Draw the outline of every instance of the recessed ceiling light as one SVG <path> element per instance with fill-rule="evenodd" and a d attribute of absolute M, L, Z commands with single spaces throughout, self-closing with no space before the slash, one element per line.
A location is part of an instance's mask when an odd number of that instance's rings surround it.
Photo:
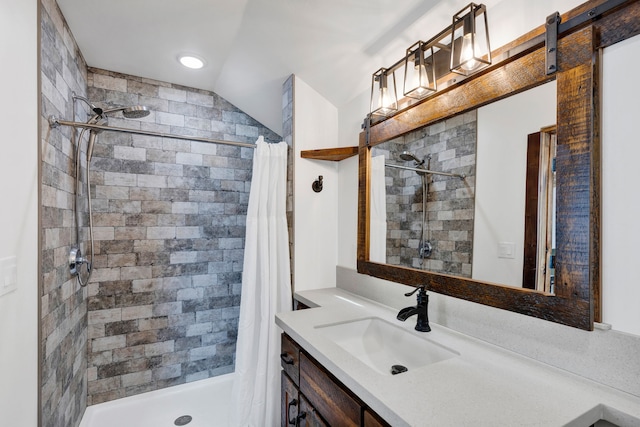
<path fill-rule="evenodd" d="M 203 67 L 204 65 L 204 60 L 193 55 L 180 55 L 178 59 L 181 64 L 186 67 L 193 69 L 199 69 Z"/>

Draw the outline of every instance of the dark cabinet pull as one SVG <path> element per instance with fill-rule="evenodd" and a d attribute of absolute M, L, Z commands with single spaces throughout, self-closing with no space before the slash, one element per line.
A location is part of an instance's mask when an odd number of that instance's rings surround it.
<path fill-rule="evenodd" d="M 296 418 L 296 426 L 298 426 L 300 425 L 300 421 L 306 418 L 307 413 L 305 412 L 301 412 Z"/>
<path fill-rule="evenodd" d="M 292 365 L 294 364 L 294 360 L 293 359 L 288 353 L 284 352 L 280 354 L 280 356 L 281 360 L 286 364 Z"/>
<path fill-rule="evenodd" d="M 287 424 L 290 425 L 296 425 L 297 423 L 296 419 L 292 420 L 291 419 L 290 414 L 292 406 L 296 406 L 299 404 L 298 403 L 297 399 L 292 399 L 289 403 L 287 409 Z"/>

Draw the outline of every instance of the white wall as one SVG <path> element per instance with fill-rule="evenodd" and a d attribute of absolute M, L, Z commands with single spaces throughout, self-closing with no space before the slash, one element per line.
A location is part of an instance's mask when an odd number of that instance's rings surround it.
<path fill-rule="evenodd" d="M 37 29 L 39 25 L 36 0 L 0 0 L 0 56 L 4 65 L 0 69 L 0 91 L 3 101 L 0 105 L 0 121 L 2 152 L 0 160 L 0 259 L 15 256 L 17 260 L 17 290 L 0 297 L 0 424 L 10 426 L 35 426 L 37 422 L 37 379 L 38 369 L 37 348 L 38 295 L 37 290 L 38 271 L 37 220 L 38 187 L 38 144 Z"/>
<path fill-rule="evenodd" d="M 514 286 L 522 286 L 523 267 L 526 170 L 527 156 L 527 135 L 539 131 L 542 127 L 554 125 L 556 121 L 556 83 L 554 81 L 478 109 L 477 138 L 476 188 L 473 249 L 472 279 Z M 499 258 L 498 253 L 498 245 L 503 242 L 515 244 L 515 253 L 513 258 Z"/>
<path fill-rule="evenodd" d="M 603 320 L 617 330 L 640 335 L 640 272 L 637 265 L 640 255 L 640 204 L 637 174 L 640 157 L 640 142 L 637 127 L 640 110 L 638 103 L 640 88 L 635 83 L 640 62 L 640 35 L 605 49 L 603 55 L 602 116 L 602 241 L 601 251 L 602 255 Z"/>
<path fill-rule="evenodd" d="M 339 183 L 337 162 L 305 159 L 300 158 L 300 151 L 336 147 L 338 143 L 338 124 L 337 109 L 302 80 L 296 77 L 294 81 L 294 128 L 293 132 L 294 150 L 294 252 L 294 278 L 296 291 L 335 286 L 335 267 L 337 263 L 338 217 L 338 201 Z M 323 190 L 316 194 L 312 189 L 312 183 L 323 175 Z"/>

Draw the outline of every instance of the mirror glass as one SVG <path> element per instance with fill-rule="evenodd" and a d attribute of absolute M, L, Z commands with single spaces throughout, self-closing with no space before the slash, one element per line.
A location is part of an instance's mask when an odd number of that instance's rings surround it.
<path fill-rule="evenodd" d="M 551 82 L 414 131 L 371 148 L 370 261 L 407 267 L 509 286 L 531 288 L 551 293 L 553 284 L 554 210 L 554 169 L 556 106 L 556 81 Z"/>

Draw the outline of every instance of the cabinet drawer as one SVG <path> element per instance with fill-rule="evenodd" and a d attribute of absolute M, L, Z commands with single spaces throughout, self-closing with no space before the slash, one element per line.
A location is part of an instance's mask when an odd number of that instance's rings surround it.
<path fill-rule="evenodd" d="M 285 372 L 289 376 L 296 386 L 299 386 L 299 360 L 300 350 L 297 344 L 289 337 L 285 334 L 281 334 L 281 364 Z"/>
<path fill-rule="evenodd" d="M 322 367 L 303 353 L 300 353 L 300 391 L 330 426 L 335 427 L 357 427 L 361 426 L 361 404 L 357 401 L 340 385 L 336 383 Z"/>

